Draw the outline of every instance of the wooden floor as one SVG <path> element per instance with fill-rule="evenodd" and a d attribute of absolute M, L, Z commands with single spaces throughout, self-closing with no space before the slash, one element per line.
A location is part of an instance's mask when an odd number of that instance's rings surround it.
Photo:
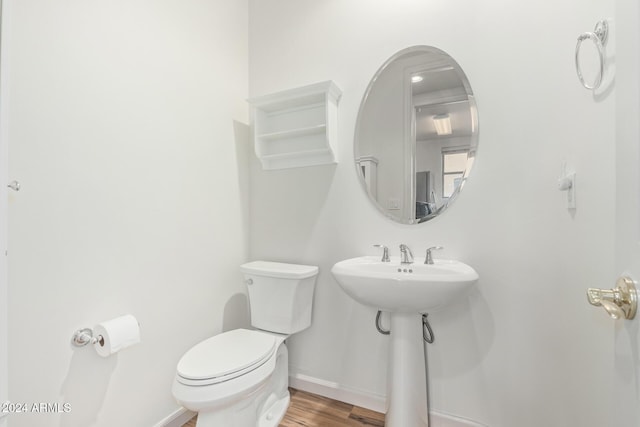
<path fill-rule="evenodd" d="M 280 427 L 317 427 L 370 426 L 384 427 L 384 414 L 378 413 L 373 411 L 323 397 L 302 391 L 290 389 L 291 397 L 291 402 L 287 412 L 284 418 L 280 424 Z M 182 427 L 195 427 L 196 423 L 195 417 Z"/>

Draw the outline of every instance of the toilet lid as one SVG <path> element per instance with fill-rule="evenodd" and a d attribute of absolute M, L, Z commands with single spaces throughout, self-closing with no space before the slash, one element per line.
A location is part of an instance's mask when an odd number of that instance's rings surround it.
<path fill-rule="evenodd" d="M 207 380 L 215 378 L 222 380 L 229 379 L 219 377 L 228 377 L 235 373 L 241 374 L 261 365 L 273 354 L 276 342 L 275 337 L 266 333 L 242 329 L 237 329 L 217 335 L 198 344 L 189 350 L 180 360 L 177 367 L 178 376 L 191 380 Z"/>

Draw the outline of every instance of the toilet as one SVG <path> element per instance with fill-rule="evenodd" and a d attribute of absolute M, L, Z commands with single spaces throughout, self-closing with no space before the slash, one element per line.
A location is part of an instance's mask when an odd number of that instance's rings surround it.
<path fill-rule="evenodd" d="M 239 329 L 228 331 L 204 340 L 187 351 L 178 363 L 172 389 L 173 395 L 182 406 L 198 413 L 197 427 L 276 427 L 285 415 L 290 399 L 288 388 L 288 352 L 284 341 L 291 335 L 307 328 L 311 325 L 312 302 L 318 267 L 313 266 L 262 261 L 253 261 L 240 266 L 248 290 L 252 329 Z"/>

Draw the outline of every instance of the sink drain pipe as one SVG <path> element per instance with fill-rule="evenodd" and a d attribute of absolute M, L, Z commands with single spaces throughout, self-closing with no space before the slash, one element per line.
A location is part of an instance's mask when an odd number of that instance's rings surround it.
<path fill-rule="evenodd" d="M 422 314 L 423 337 L 424 342 L 430 344 L 434 342 L 435 338 L 433 331 L 429 323 L 427 318 L 429 314 Z"/>
<path fill-rule="evenodd" d="M 423 339 L 425 342 L 430 344 L 434 342 L 435 338 L 433 331 L 429 323 L 427 318 L 429 314 L 422 314 L 422 321 Z M 378 310 L 375 321 L 376 328 L 379 333 L 385 335 L 389 335 L 392 331 L 383 329 L 380 323 L 382 312 L 381 310 Z"/>
<path fill-rule="evenodd" d="M 391 334 L 390 333 L 390 330 L 383 330 L 380 324 L 380 320 L 382 312 L 380 309 L 377 313 L 375 321 L 375 324 L 376 328 L 380 334 L 387 335 Z"/>
<path fill-rule="evenodd" d="M 431 425 L 431 415 L 429 410 L 430 394 L 430 388 L 428 385 L 429 380 L 427 354 L 427 344 L 430 344 L 434 342 L 435 338 L 433 331 L 428 321 L 428 314 L 422 314 L 423 347 L 425 375 L 426 398 L 427 412 L 427 426 Z M 382 311 L 378 310 L 375 321 L 376 328 L 380 334 L 386 335 L 390 335 L 391 331 L 383 329 L 380 324 L 380 320 Z"/>
<path fill-rule="evenodd" d="M 424 359 L 425 379 L 426 397 L 427 419 L 427 426 L 431 426 L 430 402 L 431 400 L 430 395 L 429 378 L 429 374 L 427 354 L 427 344 L 433 343 L 435 339 L 433 332 L 429 323 L 427 319 L 428 314 L 422 314 L 423 338 L 423 351 Z"/>

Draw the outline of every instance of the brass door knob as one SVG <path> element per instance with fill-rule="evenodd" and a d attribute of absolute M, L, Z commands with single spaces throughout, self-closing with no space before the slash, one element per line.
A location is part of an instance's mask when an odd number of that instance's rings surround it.
<path fill-rule="evenodd" d="M 589 303 L 595 306 L 602 306 L 613 319 L 619 319 L 624 317 L 626 319 L 634 319 L 637 308 L 637 294 L 634 282 L 630 277 L 622 276 L 617 280 L 615 289 L 606 290 L 595 288 L 590 288 L 586 291 Z"/>

